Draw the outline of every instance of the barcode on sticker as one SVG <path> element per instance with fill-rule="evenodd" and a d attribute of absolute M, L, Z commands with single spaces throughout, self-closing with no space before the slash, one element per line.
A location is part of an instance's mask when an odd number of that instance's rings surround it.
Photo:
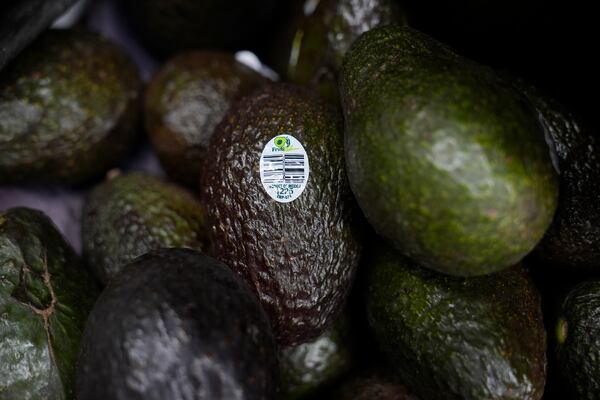
<path fill-rule="evenodd" d="M 263 158 L 264 162 L 263 167 L 264 183 L 303 183 L 305 179 L 305 154 L 278 154 L 276 155 L 265 155 Z"/>

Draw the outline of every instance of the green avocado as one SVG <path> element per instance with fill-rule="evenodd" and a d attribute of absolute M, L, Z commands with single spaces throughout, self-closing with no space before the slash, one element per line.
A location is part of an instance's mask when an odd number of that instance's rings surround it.
<path fill-rule="evenodd" d="M 598 379 L 600 372 L 600 366 L 597 361 L 600 357 L 600 281 L 596 280 L 581 283 L 573 288 L 567 295 L 562 305 L 556 326 L 557 354 L 558 363 L 562 374 L 577 393 L 579 399 L 593 400 L 597 399 L 600 392 L 600 383 Z"/>
<path fill-rule="evenodd" d="M 210 234 L 216 257 L 232 268 L 254 288 L 271 319 L 276 337 L 280 345 L 295 345 L 317 338 L 339 315 L 355 275 L 361 249 L 359 218 L 346 177 L 343 153 L 343 138 L 337 114 L 308 89 L 281 84 L 265 86 L 239 102 L 227 115 L 217 129 L 211 141 L 202 176 L 201 199 L 205 206 Z"/>
<path fill-rule="evenodd" d="M 281 397 L 286 400 L 307 399 L 312 394 L 339 378 L 352 367 L 354 359 L 352 330 L 349 319 L 346 314 L 342 314 L 335 323 L 320 336 L 312 341 L 295 346 L 285 347 L 280 350 L 281 392 Z"/>
<path fill-rule="evenodd" d="M 277 360 L 276 345 L 267 316 L 249 287 L 226 266 L 209 257 L 195 251 L 183 249 L 163 249 L 145 255 L 126 267 L 104 290 L 90 314 L 83 337 L 77 379 L 77 395 L 79 400 L 130 400 L 134 399 L 155 400 L 273 400 L 277 381 Z"/>
<path fill-rule="evenodd" d="M 516 264 L 536 246 L 550 224 L 557 204 L 558 181 L 541 125 L 533 108 L 526 97 L 490 70 L 460 57 L 440 43 L 410 28 L 398 26 L 374 28 L 361 36 L 347 54 L 341 76 L 340 88 L 346 125 L 345 148 L 349 180 L 359 205 L 376 231 L 421 265 L 443 273 L 461 276 L 475 276 L 494 272 Z"/>
<path fill-rule="evenodd" d="M 487 399 L 538 400 L 543 395 L 546 367 L 546 340 L 539 294 L 524 269 L 518 266 L 494 274 L 472 278 L 451 277 L 420 268 L 391 248 L 380 247 L 368 263 L 370 268 L 366 298 L 369 323 L 381 350 L 393 367 L 401 382 L 405 382 L 421 398 L 431 400 Z"/>
<path fill-rule="evenodd" d="M 409 391 L 406 387 L 380 372 L 371 371 L 367 373 L 362 373 L 343 383 L 334 396 L 334 400 L 419 400 L 414 394 Z"/>
<path fill-rule="evenodd" d="M 176 185 L 164 182 L 157 178 L 137 173 L 111 178 L 97 187 L 90 193 L 85 201 L 82 220 L 82 240 L 85 259 L 101 282 L 105 284 L 121 271 L 123 267 L 135 258 L 144 254 L 151 250 L 166 247 L 181 247 L 202 250 L 209 249 L 202 207 L 192 194 Z"/>
<path fill-rule="evenodd" d="M 169 175 L 180 182 L 190 185 L 197 185 L 201 167 L 211 137 L 215 129 L 234 102 L 268 81 L 257 72 L 238 62 L 232 54 L 206 51 L 198 51 L 179 55 L 168 61 L 151 81 L 145 94 L 145 126 L 162 165 Z"/>
<path fill-rule="evenodd" d="M 287 76 L 293 82 L 304 85 L 310 85 L 316 87 L 325 98 L 334 100 L 338 99 L 337 77 L 342 65 L 343 57 L 354 41 L 363 33 L 377 26 L 404 22 L 404 16 L 395 0 L 317 0 L 312 2 L 307 2 L 302 11 L 298 27 L 291 41 L 286 47 L 288 51 L 286 55 L 288 59 Z"/>
<path fill-rule="evenodd" d="M 63 400 L 74 399 L 76 365 L 80 340 L 86 319 L 99 292 L 97 285 L 78 257 L 48 217 L 39 211 L 23 208 L 16 208 L 0 213 L 0 399 L 31 400 Z"/>
<path fill-rule="evenodd" d="M 600 197 L 600 145 L 592 128 L 584 123 L 575 115 L 553 100 L 543 96 L 530 87 L 524 87 L 524 91 L 535 107 L 546 134 L 547 139 L 554 153 L 554 160 L 560 176 L 560 192 L 557 210 L 552 223 L 538 247 L 536 252 L 547 264 L 577 269 L 584 272 L 596 271 L 600 265 L 600 209 L 597 204 Z"/>
<path fill-rule="evenodd" d="M 0 73 L 0 183 L 48 183 L 77 184 L 100 175 L 120 160 L 135 142 L 139 91 L 140 83 L 136 67 L 120 49 L 97 34 L 82 30 L 48 31 Z"/>
<path fill-rule="evenodd" d="M 264 33 L 274 23 L 273 18 L 280 7 L 277 0 L 202 0 L 126 0 L 122 3 L 132 25 L 151 49 L 162 55 L 170 55 L 189 50 L 202 49 L 237 50 L 252 49 L 263 37 Z"/>

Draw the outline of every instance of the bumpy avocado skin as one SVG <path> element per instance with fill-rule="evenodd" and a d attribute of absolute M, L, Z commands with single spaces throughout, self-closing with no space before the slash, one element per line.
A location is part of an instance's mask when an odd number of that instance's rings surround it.
<path fill-rule="evenodd" d="M 197 51 L 179 55 L 168 61 L 151 81 L 145 94 L 145 126 L 162 165 L 170 176 L 180 182 L 194 186 L 198 184 L 198 178 L 211 136 L 217 126 L 234 102 L 268 81 L 257 72 L 236 61 L 232 53 Z"/>
<path fill-rule="evenodd" d="M 286 85 L 269 85 L 242 100 L 223 120 L 212 139 L 201 182 L 201 202 L 205 205 L 215 256 L 227 264 L 253 286 L 271 319 L 276 337 L 281 345 L 294 345 L 316 338 L 330 325 L 339 314 L 355 274 L 361 248 L 357 225 L 356 208 L 347 182 L 343 156 L 343 140 L 336 115 L 317 97 L 307 90 Z M 310 174 L 306 188 L 296 200 L 288 203 L 279 203 L 272 199 L 263 187 L 260 176 L 260 158 L 264 147 L 274 136 L 288 133 L 301 142 L 309 158 Z"/>
<path fill-rule="evenodd" d="M 86 319 L 99 292 L 97 284 L 48 217 L 39 211 L 23 208 L 16 208 L 0 213 L 0 398 L 25 400 L 46 399 L 74 399 L 75 372 L 80 340 Z"/>
<path fill-rule="evenodd" d="M 533 88 L 525 87 L 524 91 L 535 107 L 555 156 L 555 163 L 560 176 L 560 192 L 557 210 L 551 225 L 537 249 L 537 253 L 545 262 L 562 267 L 575 268 L 585 272 L 596 271 L 600 263 L 600 209 L 597 204 L 600 199 L 600 145 L 591 128 L 581 122 L 579 118 L 554 101 L 537 92 Z"/>
<path fill-rule="evenodd" d="M 135 142 L 139 91 L 140 83 L 136 68 L 120 49 L 98 35 L 82 30 L 48 31 L 13 62 L 0 76 L 0 183 L 28 183 L 33 182 L 75 184 L 97 176 L 119 161 Z"/>
<path fill-rule="evenodd" d="M 249 287 L 226 266 L 209 257 L 195 251 L 182 249 L 162 249 L 139 258 L 127 267 L 103 292 L 90 315 L 84 334 L 79 364 L 77 384 L 79 400 L 104 400 L 159 399 L 181 400 L 188 399 L 207 400 L 222 399 L 273 400 L 277 376 L 276 346 L 267 316 Z"/>
<path fill-rule="evenodd" d="M 600 281 L 596 280 L 582 283 L 573 288 L 567 295 L 562 305 L 555 332 L 557 343 L 557 357 L 561 372 L 581 399 L 592 400 L 598 399 L 600 391 L 600 383 L 598 379 L 600 368 L 598 361 L 600 354 Z"/>
<path fill-rule="evenodd" d="M 472 276 L 494 272 L 515 264 L 534 248 L 550 224 L 557 204 L 558 183 L 542 128 L 527 99 L 489 70 L 459 57 L 438 42 L 407 27 L 389 26 L 371 30 L 357 40 L 347 55 L 341 78 L 341 93 L 346 125 L 345 149 L 349 180 L 359 205 L 377 232 L 423 266 L 451 275 Z"/>
<path fill-rule="evenodd" d="M 403 385 L 378 372 L 370 372 L 368 373 L 363 373 L 346 382 L 344 382 L 336 393 L 334 400 L 420 400 Z"/>
<path fill-rule="evenodd" d="M 351 333 L 350 320 L 344 313 L 327 331 L 317 338 L 309 342 L 295 346 L 285 347 L 280 350 L 281 392 L 281 398 L 286 400 L 307 399 L 312 394 L 339 378 L 351 368 L 354 360 L 353 349 L 355 345 Z"/>
<path fill-rule="evenodd" d="M 123 2 L 125 9 L 129 15 L 130 21 L 140 34 L 146 44 L 159 54 L 169 55 L 188 50 L 197 49 L 215 49 L 238 50 L 252 48 L 261 37 L 264 30 L 272 24 L 271 18 L 275 15 L 278 5 L 278 0 L 257 0 L 253 1 L 239 0 L 207 0 L 203 1 L 189 0 L 128 0 Z"/>
<path fill-rule="evenodd" d="M 475 278 L 450 277 L 420 268 L 389 247 L 380 247 L 369 263 L 370 270 L 366 297 L 369 322 L 381 349 L 393 366 L 401 381 L 407 383 L 423 399 L 540 399 L 544 391 L 546 359 L 546 340 L 539 294 L 523 268 L 519 266 L 494 274 Z"/>
<path fill-rule="evenodd" d="M 111 179 L 95 188 L 88 196 L 84 205 L 82 224 L 82 238 L 85 259 L 101 282 L 105 284 L 123 269 L 126 264 L 151 250 L 166 247 L 180 247 L 201 250 L 209 250 L 209 248 L 202 207 L 192 194 L 177 186 L 143 174 L 133 173 Z"/>
<path fill-rule="evenodd" d="M 327 99 L 338 100 L 338 91 L 337 78 L 342 65 L 343 57 L 354 41 L 363 33 L 375 27 L 395 23 L 404 23 L 404 15 L 400 10 L 398 3 L 393 0 L 322 0 L 315 2 L 317 7 L 308 14 L 305 6 L 291 43 L 288 46 L 288 78 L 295 83 L 314 86 Z"/>

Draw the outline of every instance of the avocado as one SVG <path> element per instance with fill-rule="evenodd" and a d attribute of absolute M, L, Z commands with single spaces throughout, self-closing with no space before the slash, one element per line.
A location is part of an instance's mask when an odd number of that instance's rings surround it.
<path fill-rule="evenodd" d="M 132 25 L 146 44 L 159 55 L 172 55 L 179 52 L 196 49 L 243 50 L 250 49 L 262 38 L 263 30 L 273 23 L 272 19 L 278 9 L 278 0 L 257 0 L 253 1 L 239 0 L 127 0 L 122 3 Z"/>
<path fill-rule="evenodd" d="M 361 249 L 360 221 L 346 177 L 343 153 L 343 139 L 338 115 L 314 94 L 306 89 L 282 84 L 273 84 L 264 87 L 242 100 L 225 116 L 211 140 L 202 176 L 201 201 L 205 206 L 210 235 L 216 257 L 232 268 L 253 287 L 270 317 L 276 338 L 281 345 L 295 345 L 317 338 L 335 320 L 341 310 L 355 275 Z"/>
<path fill-rule="evenodd" d="M 162 165 L 170 176 L 180 182 L 196 186 L 209 141 L 216 127 L 234 102 L 268 81 L 255 71 L 237 61 L 232 54 L 223 52 L 197 51 L 179 55 L 169 60 L 153 78 L 146 90 L 144 112 L 145 126 Z"/>
<path fill-rule="evenodd" d="M 440 43 L 408 27 L 389 26 L 374 29 L 362 35 L 347 52 L 341 76 L 340 89 L 345 117 L 345 152 L 349 180 L 355 196 L 367 219 L 378 233 L 422 266 L 447 274 L 462 276 L 477 276 L 501 270 L 517 263 L 536 246 L 550 224 L 557 204 L 558 181 L 540 123 L 528 99 L 492 71 L 460 57 Z"/>
<path fill-rule="evenodd" d="M 317 338 L 309 342 L 294 346 L 285 347 L 280 350 L 281 392 L 281 398 L 289 400 L 305 399 L 342 376 L 352 368 L 354 359 L 353 350 L 354 345 L 349 318 L 344 312 L 330 328 Z"/>
<path fill-rule="evenodd" d="M 135 66 L 120 49 L 98 35 L 82 30 L 66 30 L 62 31 L 50 31 L 42 36 L 3 71 L 0 77 L 0 183 L 46 183 L 77 184 L 101 174 L 121 159 L 135 142 L 138 102 L 140 83 Z"/>
<path fill-rule="evenodd" d="M 570 290 L 562 304 L 555 332 L 557 343 L 557 359 L 562 374 L 576 392 L 579 399 L 587 399 L 592 400 L 597 399 L 600 392 L 600 384 L 597 378 L 600 373 L 600 366 L 598 362 L 600 354 L 600 280 L 594 280 L 580 283 Z"/>
<path fill-rule="evenodd" d="M 93 189 L 85 201 L 82 220 L 82 238 L 85 259 L 101 282 L 105 284 L 117 274 L 129 262 L 151 250 L 166 247 L 180 247 L 200 250 L 209 248 L 206 234 L 202 207 L 191 193 L 173 184 L 164 182 L 157 178 L 138 173 L 132 173 L 110 179 Z"/>
<path fill-rule="evenodd" d="M 0 399 L 46 399 L 53 400 L 74 399 L 76 365 L 80 340 L 86 319 L 99 292 L 97 285 L 78 257 L 47 216 L 36 210 L 25 208 L 14 208 L 0 213 Z"/>
<path fill-rule="evenodd" d="M 535 252 L 547 264 L 565 267 L 571 271 L 576 268 L 579 272 L 590 272 L 598 269 L 600 262 L 600 210 L 597 203 L 600 198 L 600 187 L 597 183 L 600 177 L 600 146 L 592 128 L 586 124 L 576 115 L 552 99 L 544 96 L 531 87 L 524 87 L 524 91 L 536 109 L 554 154 L 554 161 L 560 177 L 560 192 L 557 210 L 552 223 Z"/>
<path fill-rule="evenodd" d="M 378 371 L 371 371 L 367 373 L 362 373 L 343 383 L 334 396 L 334 400 L 420 400 L 402 384 Z"/>
<path fill-rule="evenodd" d="M 277 377 L 276 345 L 267 316 L 249 287 L 226 266 L 203 254 L 188 249 L 162 249 L 140 257 L 128 266 L 107 286 L 94 307 L 87 322 L 82 342 L 77 382 L 78 400 L 128 400 L 132 399 L 159 400 L 212 400 L 247 399 L 266 400 L 273 399 Z"/>
<path fill-rule="evenodd" d="M 379 346 L 401 381 L 409 385 L 419 397 L 430 400 L 443 399 L 540 399 L 544 390 L 546 359 L 546 335 L 544 327 L 539 293 L 523 267 L 516 266 L 500 272 L 480 277 L 465 278 L 446 276 L 420 267 L 391 248 L 380 246 L 369 262 L 369 274 L 366 295 L 368 319 Z"/>
<path fill-rule="evenodd" d="M 337 78 L 342 65 L 343 58 L 352 43 L 363 33 L 377 26 L 404 22 L 404 16 L 395 0 L 318 0 L 311 3 L 307 3 L 301 13 L 300 20 L 290 43 L 286 44 L 288 64 L 286 73 L 289 79 L 297 84 L 314 86 L 326 99 L 338 100 Z"/>
<path fill-rule="evenodd" d="M 57 0 L 49 2 L 44 0 L 21 0 L 5 2 L 0 6 L 0 70 L 17 55 L 28 45 L 57 18 L 77 1 L 75 0 Z"/>

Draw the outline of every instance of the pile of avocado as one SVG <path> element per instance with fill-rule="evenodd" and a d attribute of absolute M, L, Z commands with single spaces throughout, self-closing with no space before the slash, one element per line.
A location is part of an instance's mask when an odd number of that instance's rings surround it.
<path fill-rule="evenodd" d="M 430 6 L 408 0 L 178 1 L 122 1 L 119 17 L 151 58 L 163 63 L 147 83 L 142 81 L 134 52 L 81 24 L 65 30 L 47 29 L 52 19 L 73 2 L 38 8 L 35 0 L 25 0 L 22 5 L 0 5 L 0 67 L 0 399 L 89 400 L 164 399 L 183 400 L 505 400 L 600 399 L 600 150 L 594 126 L 573 102 L 495 62 L 488 48 L 478 59 L 466 33 L 447 34 L 450 42 L 470 57 L 444 43 L 451 21 L 427 20 Z M 81 195 L 81 212 L 72 218 L 81 233 L 82 250 L 73 247 L 48 215 L 32 207 L 3 207 L 8 188 L 64 188 Z M 461 32 L 486 34 L 505 25 L 497 21 L 469 23 L 470 18 L 486 18 L 502 8 L 487 1 L 478 6 L 458 1 Z M 269 74 L 244 61 L 237 51 L 250 49 L 273 67 Z M 140 170 L 135 158 L 147 147 L 157 168 Z"/>

